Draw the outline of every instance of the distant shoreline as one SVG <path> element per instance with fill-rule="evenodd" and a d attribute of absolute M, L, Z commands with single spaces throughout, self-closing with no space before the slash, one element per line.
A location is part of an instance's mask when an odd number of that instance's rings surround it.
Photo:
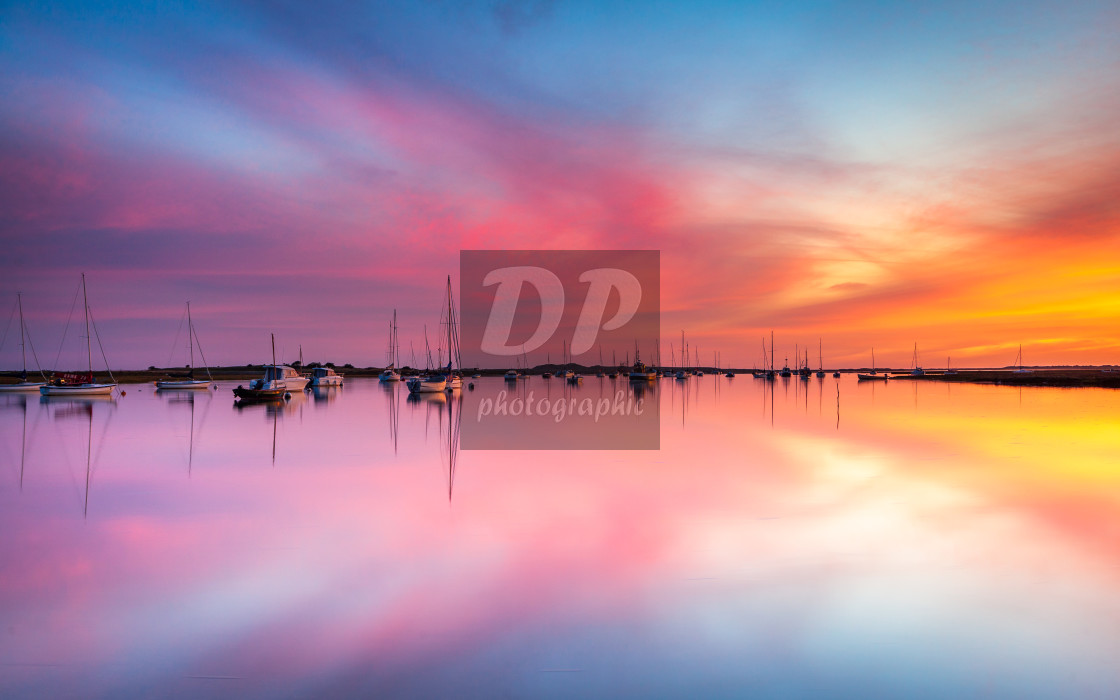
<path fill-rule="evenodd" d="M 910 375 L 908 369 L 896 370 L 877 368 L 881 373 L 888 374 L 894 379 L 959 383 L 983 383 L 1015 386 L 1120 388 L 1120 367 L 1108 366 L 1104 367 L 1034 367 L 1020 373 L 1013 368 L 961 369 L 947 375 L 944 370 L 930 371 L 922 375 Z M 154 382 L 171 374 L 185 372 L 184 367 L 172 368 L 154 368 L 139 370 L 113 370 L 113 376 L 117 382 L 131 384 Z M 215 381 L 243 381 L 260 377 L 263 365 L 244 365 L 210 368 L 209 372 Z M 621 368 L 592 366 L 547 364 L 528 369 L 529 375 L 540 375 L 544 372 L 554 373 L 567 368 L 580 373 L 593 375 L 601 369 L 606 372 L 627 370 Z M 352 367 L 333 365 L 333 369 L 347 377 L 364 378 L 376 378 L 385 369 L 380 367 Z M 749 375 L 757 369 L 699 367 L 706 374 L 733 372 L 737 375 Z M 461 370 L 467 376 L 477 373 L 483 376 L 503 376 L 508 369 L 468 369 Z M 19 371 L 0 372 L 0 384 L 18 382 Z M 825 369 L 829 375 L 837 371 L 847 374 L 869 371 L 870 368 Z M 106 371 L 93 372 L 98 381 L 109 381 L 109 375 Z M 205 370 L 200 369 L 195 372 L 197 377 L 205 378 Z M 410 368 L 401 368 L 405 373 L 418 373 Z M 38 373 L 28 371 L 29 377 L 38 377 Z M 302 368 L 306 372 L 313 366 L 308 364 Z M 666 368 L 674 373 L 676 368 Z"/>

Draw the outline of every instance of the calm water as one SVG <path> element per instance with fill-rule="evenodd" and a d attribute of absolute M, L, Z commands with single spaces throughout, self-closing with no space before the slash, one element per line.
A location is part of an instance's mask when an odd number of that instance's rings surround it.
<path fill-rule="evenodd" d="M 456 431 L 504 382 L 484 378 L 459 399 L 411 401 L 371 380 L 355 380 L 328 396 L 297 396 L 288 406 L 234 408 L 229 383 L 210 393 L 164 395 L 135 384 L 116 402 L 0 397 L 0 697 L 440 695 L 446 697 L 685 696 L 1120 697 L 1120 392 L 918 384 L 860 385 L 852 378 L 780 382 L 773 389 L 749 376 L 662 382 L 645 396 L 661 418 L 660 451 L 476 451 L 455 449 Z M 575 393 L 592 396 L 614 392 L 609 380 L 588 379 Z"/>

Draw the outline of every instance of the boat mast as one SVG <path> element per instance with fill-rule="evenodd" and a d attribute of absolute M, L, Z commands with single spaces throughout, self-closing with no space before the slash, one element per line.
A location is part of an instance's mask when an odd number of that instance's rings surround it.
<path fill-rule="evenodd" d="M 27 370 L 26 365 L 26 354 L 24 326 L 24 319 L 22 309 L 22 298 L 21 293 L 17 293 L 17 299 L 19 307 L 22 357 L 23 369 L 22 373 L 24 381 L 26 379 Z"/>
<path fill-rule="evenodd" d="M 271 333 L 272 357 L 274 368 L 276 364 L 275 346 L 275 342 L 274 333 Z"/>
<path fill-rule="evenodd" d="M 87 343 L 87 363 L 88 373 L 91 377 L 90 381 L 92 381 L 92 367 L 91 344 L 89 329 L 89 315 L 88 298 L 86 290 L 86 285 L 85 274 L 83 271 L 82 276 L 83 300 L 85 315 L 85 319 Z"/>
<path fill-rule="evenodd" d="M 193 324 L 191 318 L 189 301 L 187 301 L 188 334 L 190 343 L 190 369 L 193 377 L 194 362 L 193 355 Z M 192 405 L 192 411 L 193 409 L 193 403 Z"/>
<path fill-rule="evenodd" d="M 447 326 L 448 351 L 449 353 L 448 374 L 451 375 L 452 361 L 452 356 L 453 352 L 452 347 L 452 311 L 451 288 L 450 274 L 447 277 L 447 291 L 448 307 L 447 311 L 448 315 Z"/>

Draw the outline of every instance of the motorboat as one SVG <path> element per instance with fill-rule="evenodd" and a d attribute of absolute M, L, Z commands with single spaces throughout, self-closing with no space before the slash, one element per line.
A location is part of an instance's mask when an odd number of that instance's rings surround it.
<path fill-rule="evenodd" d="M 310 373 L 310 377 L 309 386 L 313 388 L 321 387 L 342 386 L 343 384 L 344 375 L 337 374 L 334 369 L 327 367 L 313 367 Z"/>

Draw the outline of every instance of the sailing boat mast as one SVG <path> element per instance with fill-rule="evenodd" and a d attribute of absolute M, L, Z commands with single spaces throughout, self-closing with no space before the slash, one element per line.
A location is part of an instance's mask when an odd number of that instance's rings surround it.
<path fill-rule="evenodd" d="M 275 342 L 274 333 L 270 333 L 271 340 L 273 364 L 275 367 L 276 363 Z"/>
<path fill-rule="evenodd" d="M 190 371 L 192 378 L 194 369 L 193 348 L 194 341 L 193 330 L 193 325 L 190 310 L 190 303 L 188 300 L 186 304 L 187 308 L 188 331 L 190 352 Z M 192 411 L 193 409 L 193 403 L 192 405 Z"/>
<path fill-rule="evenodd" d="M 91 344 L 89 322 L 89 313 L 88 298 L 86 290 L 86 285 L 85 272 L 82 273 L 83 301 L 85 314 L 85 318 L 87 345 L 87 363 L 88 373 L 90 377 L 90 381 L 92 381 L 92 367 Z"/>
<path fill-rule="evenodd" d="M 27 375 L 26 360 L 26 354 L 24 326 L 24 319 L 22 309 L 22 297 L 21 293 L 17 293 L 17 299 L 19 308 L 21 337 L 22 365 L 23 363 L 22 377 L 25 381 Z"/>
<path fill-rule="evenodd" d="M 448 305 L 447 312 L 448 316 L 447 321 L 447 334 L 449 359 L 448 368 L 448 374 L 451 375 L 453 349 L 452 338 L 452 326 L 453 322 L 452 315 L 452 292 L 450 274 L 447 277 L 447 295 Z"/>

